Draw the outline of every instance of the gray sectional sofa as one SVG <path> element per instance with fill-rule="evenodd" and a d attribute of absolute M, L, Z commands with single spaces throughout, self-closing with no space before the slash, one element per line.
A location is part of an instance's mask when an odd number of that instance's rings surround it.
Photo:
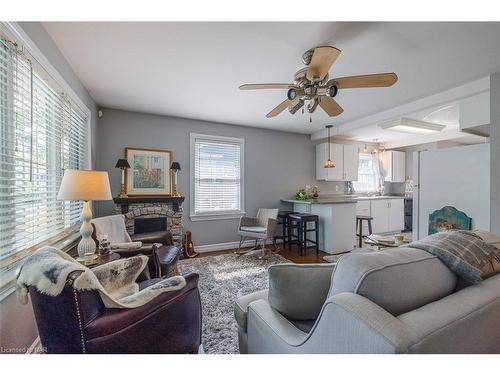
<path fill-rule="evenodd" d="M 269 268 L 270 285 L 268 289 L 240 297 L 235 304 L 235 315 L 239 328 L 239 346 L 242 353 L 500 353 L 500 273 L 474 285 L 467 285 L 434 256 L 422 250 L 401 247 L 381 252 L 355 253 L 341 257 L 336 266 L 328 264 L 303 265 L 289 264 L 274 265 Z"/>

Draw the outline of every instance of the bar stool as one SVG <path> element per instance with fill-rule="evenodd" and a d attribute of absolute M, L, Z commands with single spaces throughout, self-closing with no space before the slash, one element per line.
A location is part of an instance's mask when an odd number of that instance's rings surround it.
<path fill-rule="evenodd" d="M 363 234 L 363 221 L 367 221 L 369 234 L 370 236 L 372 233 L 372 225 L 371 223 L 373 219 L 373 217 L 369 216 L 357 215 L 356 218 L 356 236 L 359 238 L 358 243 L 358 247 L 361 248 L 363 239 L 363 238 L 367 237 Z"/>
<path fill-rule="evenodd" d="M 316 249 L 316 253 L 319 254 L 319 219 L 318 215 L 301 213 L 288 214 L 288 248 L 291 249 L 292 242 L 298 244 L 301 256 L 305 255 L 305 250 L 309 247 L 308 243 L 314 244 Z M 307 238 L 307 232 L 315 232 L 315 241 Z M 314 228 L 308 228 L 308 223 L 314 223 Z M 292 233 L 295 229 L 297 234 Z"/>
<path fill-rule="evenodd" d="M 277 217 L 278 221 L 278 225 L 281 225 L 282 227 L 281 235 L 276 235 L 273 240 L 281 239 L 283 243 L 283 249 L 284 249 L 289 240 L 288 233 L 288 224 L 289 220 L 288 217 L 290 214 L 294 214 L 297 212 L 291 211 L 279 211 Z"/>

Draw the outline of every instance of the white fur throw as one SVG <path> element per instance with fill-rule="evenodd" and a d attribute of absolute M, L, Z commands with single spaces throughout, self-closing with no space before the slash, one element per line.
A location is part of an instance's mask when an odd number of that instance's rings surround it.
<path fill-rule="evenodd" d="M 164 279 L 140 291 L 136 279 L 147 265 L 148 257 L 142 255 L 121 259 L 90 269 L 82 265 L 66 253 L 51 247 L 44 247 L 26 259 L 17 276 L 16 291 L 18 300 L 25 305 L 28 301 L 28 286 L 34 287 L 42 293 L 52 296 L 58 296 L 64 288 L 68 275 L 74 271 L 83 271 L 73 283 L 73 287 L 80 290 L 95 290 L 99 292 L 105 306 L 109 308 L 133 308 L 144 305 L 162 293 L 181 289 L 187 284 L 183 276 L 176 276 Z"/>

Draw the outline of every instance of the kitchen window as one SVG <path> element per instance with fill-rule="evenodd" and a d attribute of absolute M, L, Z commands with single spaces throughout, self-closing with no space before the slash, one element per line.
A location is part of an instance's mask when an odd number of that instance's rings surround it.
<path fill-rule="evenodd" d="M 1 29 L 0 48 L 0 176 L 0 259 L 2 265 L 8 265 L 33 251 L 41 243 L 58 239 L 74 230 L 74 226 L 79 222 L 82 202 L 57 201 L 57 194 L 65 169 L 83 169 L 88 167 L 89 162 L 88 147 L 89 135 L 88 118 L 86 111 L 82 110 L 64 94 L 54 79 L 28 51 L 12 41 Z"/>
<path fill-rule="evenodd" d="M 192 220 L 201 220 L 239 218 L 244 212 L 243 164 L 244 148 L 244 139 L 196 134 L 192 133 L 190 137 L 191 161 L 191 175 L 190 216 Z"/>
<path fill-rule="evenodd" d="M 378 162 L 378 158 L 376 153 L 372 154 L 368 153 L 360 153 L 359 157 L 358 176 L 358 181 L 353 181 L 353 185 L 355 192 L 367 193 L 378 192 L 379 188 L 380 175 Z"/>

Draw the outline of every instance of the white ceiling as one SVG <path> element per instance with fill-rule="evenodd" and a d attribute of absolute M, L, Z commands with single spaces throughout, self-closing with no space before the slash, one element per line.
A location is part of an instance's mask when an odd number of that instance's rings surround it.
<path fill-rule="evenodd" d="M 331 123 L 341 124 L 427 96 L 500 71 L 500 23 L 342 23 L 338 22 L 296 23 L 178 23 L 46 22 L 45 27 L 94 99 L 100 106 L 234 124 L 291 131 L 310 134 Z M 274 119 L 266 119 L 265 114 L 285 98 L 286 93 L 280 90 L 240 91 L 237 87 L 243 83 L 276 82 L 291 82 L 294 73 L 302 67 L 301 56 L 304 51 L 319 44 L 330 44 L 342 49 L 342 54 L 330 71 L 331 77 L 394 71 L 400 79 L 393 88 L 359 89 L 339 91 L 337 99 L 345 110 L 343 114 L 332 120 L 318 108 L 311 124 L 307 115 L 283 113 Z"/>

